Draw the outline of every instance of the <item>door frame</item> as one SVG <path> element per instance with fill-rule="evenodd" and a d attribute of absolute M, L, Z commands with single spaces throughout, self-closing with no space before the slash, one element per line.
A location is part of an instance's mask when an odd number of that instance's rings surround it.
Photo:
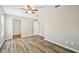
<path fill-rule="evenodd" d="M 13 19 L 13 37 L 16 36 L 20 36 L 21 38 L 21 20 L 20 20 L 16 18 L 17 19 Z M 20 29 L 20 34 L 18 34 L 14 35 L 14 21 L 16 21 L 16 20 L 20 22 L 20 26 L 19 24 L 20 27 L 19 31 Z"/>

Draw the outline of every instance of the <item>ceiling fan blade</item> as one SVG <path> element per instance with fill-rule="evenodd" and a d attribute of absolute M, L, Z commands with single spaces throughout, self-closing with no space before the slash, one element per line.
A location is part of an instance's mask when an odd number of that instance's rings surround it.
<path fill-rule="evenodd" d="M 30 11 L 34 14 L 36 13 L 34 11 Z"/>
<path fill-rule="evenodd" d="M 61 6 L 62 5 L 56 5 L 55 8 L 57 8 Z"/>
<path fill-rule="evenodd" d="M 38 11 L 38 9 L 32 9 L 32 11 Z"/>

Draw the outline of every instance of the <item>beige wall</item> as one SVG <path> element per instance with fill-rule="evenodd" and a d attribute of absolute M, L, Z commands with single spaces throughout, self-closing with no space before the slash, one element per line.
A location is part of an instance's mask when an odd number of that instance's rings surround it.
<path fill-rule="evenodd" d="M 61 44 L 65 46 L 67 46 L 71 48 L 73 48 L 79 50 L 79 46 L 78 48 L 79 44 L 79 6 L 61 6 L 63 7 L 55 8 L 48 9 L 44 12 L 46 12 L 44 16 L 45 16 L 44 21 L 45 22 L 44 27 L 44 34 L 47 40 L 48 39 L 50 41 L 55 42 Z"/>

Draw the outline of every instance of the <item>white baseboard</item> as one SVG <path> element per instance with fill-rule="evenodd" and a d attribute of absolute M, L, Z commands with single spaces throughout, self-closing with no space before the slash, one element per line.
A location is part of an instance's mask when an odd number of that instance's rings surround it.
<path fill-rule="evenodd" d="M 74 49 L 66 46 L 62 44 L 55 42 L 52 41 L 45 38 L 45 40 L 46 40 L 53 43 L 62 47 L 66 48 L 75 52 L 79 52 L 79 50 Z"/>
<path fill-rule="evenodd" d="M 26 36 L 20 36 L 23 37 L 28 37 L 33 35 L 28 35 Z"/>

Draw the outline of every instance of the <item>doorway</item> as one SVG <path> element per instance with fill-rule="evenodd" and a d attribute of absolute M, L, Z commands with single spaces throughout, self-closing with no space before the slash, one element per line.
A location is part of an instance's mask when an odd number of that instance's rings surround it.
<path fill-rule="evenodd" d="M 21 37 L 21 20 L 14 19 L 13 22 L 13 37 L 14 39 L 17 38 Z"/>
<path fill-rule="evenodd" d="M 39 35 L 40 33 L 40 24 L 38 20 L 37 19 L 33 21 L 33 35 Z"/>

